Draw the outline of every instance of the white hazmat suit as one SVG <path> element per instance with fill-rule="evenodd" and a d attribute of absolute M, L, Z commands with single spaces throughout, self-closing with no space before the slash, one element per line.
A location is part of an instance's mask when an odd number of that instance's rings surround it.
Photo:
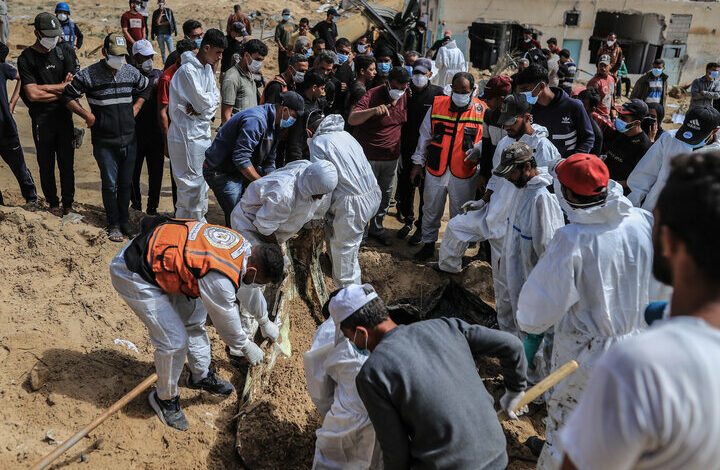
<path fill-rule="evenodd" d="M 168 109 L 170 120 L 168 135 L 168 150 L 172 166 L 172 175 L 177 186 L 177 194 L 176 217 L 183 219 L 192 219 L 203 221 L 208 208 L 208 186 L 203 176 L 202 168 L 205 158 L 205 151 L 211 144 L 211 132 L 210 123 L 220 105 L 220 94 L 216 84 L 214 71 L 209 63 L 203 66 L 192 52 L 184 52 L 182 56 L 182 65 L 175 74 L 170 84 Z M 191 105 L 196 114 L 188 114 L 186 105 Z"/>
<path fill-rule="evenodd" d="M 228 346 L 239 351 L 243 350 L 251 341 L 243 330 L 238 312 L 238 300 L 243 307 L 254 314 L 261 323 L 267 322 L 267 307 L 260 291 L 243 286 L 236 292 L 232 281 L 225 275 L 212 271 L 198 280 L 200 298 L 194 299 L 181 295 L 168 294 L 159 287 L 148 282 L 138 274 L 129 270 L 124 259 L 125 251 L 132 242 L 128 242 L 111 261 L 110 274 L 113 286 L 147 328 L 154 348 L 154 361 L 158 376 L 157 387 L 157 397 L 165 401 L 178 395 L 178 382 L 187 358 L 189 368 L 194 377 L 199 377 L 208 371 L 211 359 L 211 348 L 205 325 L 208 313 L 220 337 Z M 245 259 L 242 270 L 244 276 L 252 245 L 246 242 Z"/>
<path fill-rule="evenodd" d="M 245 236 L 251 241 L 260 239 L 259 235 L 268 236 L 275 234 L 278 243 L 282 244 L 292 237 L 309 221 L 323 218 L 330 205 L 330 194 L 337 185 L 338 179 L 337 172 L 332 164 L 324 161 L 312 163 L 306 160 L 300 160 L 291 163 L 252 183 L 248 186 L 241 199 L 231 213 L 231 227 Z M 324 195 L 318 199 L 313 198 L 314 195 Z"/>
<path fill-rule="evenodd" d="M 466 72 L 468 69 L 463 52 L 457 46 L 456 42 L 452 40 L 445 45 L 439 48 L 435 60 L 435 65 L 438 69 L 438 73 L 433 79 L 434 84 L 444 87 L 451 84 L 453 76 L 459 72 Z"/>
<path fill-rule="evenodd" d="M 631 191 L 627 198 L 636 206 L 651 211 L 655 208 L 659 196 L 669 176 L 671 168 L 670 163 L 675 156 L 693 151 L 690 147 L 675 137 L 677 130 L 671 130 L 663 133 L 660 137 L 648 150 L 630 174 L 627 180 L 627 184 Z M 711 143 L 694 152 L 706 152 L 720 149 L 720 143 L 716 140 Z"/>
<path fill-rule="evenodd" d="M 317 437 L 313 470 L 365 470 L 383 468 L 380 447 L 376 442 L 375 432 L 364 405 L 358 394 L 355 383 L 356 376 L 368 357 L 357 352 L 336 326 L 332 318 L 328 318 L 317 330 L 310 351 L 303 354 L 303 359 L 309 394 L 323 417 L 323 425 L 316 431 Z"/>
<path fill-rule="evenodd" d="M 585 209 L 573 209 L 562 196 L 560 183 L 555 180 L 555 194 L 571 223 L 558 229 L 548 248 L 531 273 L 522 289 L 518 303 L 517 320 L 520 329 L 528 333 L 541 334 L 554 326 L 554 346 L 552 354 L 552 370 L 571 360 L 576 360 L 580 366 L 577 371 L 554 387 L 549 397 L 546 433 L 547 442 L 538 462 L 538 469 L 559 469 L 563 452 L 558 430 L 565 422 L 579 400 L 594 363 L 610 346 L 635 334 L 645 326 L 643 315 L 647 303 L 652 267 L 652 215 L 645 210 L 633 208 L 619 184 L 610 179 L 607 201 L 601 205 Z"/>
<path fill-rule="evenodd" d="M 348 133 L 344 131 L 344 120 L 340 115 L 334 114 L 325 117 L 308 143 L 311 161 L 328 161 L 335 166 L 338 176 L 338 184 L 332 194 L 331 203 L 326 218 L 331 228 L 328 235 L 333 271 L 333 278 L 338 288 L 344 287 L 350 284 L 361 284 L 361 272 L 358 260 L 358 253 L 364 230 L 368 222 L 376 213 L 381 199 L 381 192 L 371 168 L 359 143 Z"/>

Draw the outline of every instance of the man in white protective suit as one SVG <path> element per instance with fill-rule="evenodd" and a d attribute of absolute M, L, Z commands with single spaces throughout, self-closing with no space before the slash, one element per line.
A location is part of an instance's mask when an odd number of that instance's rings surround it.
<path fill-rule="evenodd" d="M 435 66 L 438 70 L 437 74 L 432 81 L 437 85 L 443 87 L 450 85 L 455 74 L 459 72 L 468 72 L 468 67 L 463 53 L 458 47 L 455 40 L 451 40 L 438 49 L 435 61 Z"/>
<path fill-rule="evenodd" d="M 686 115 L 682 126 L 678 129 L 664 132 L 639 161 L 627 179 L 627 184 L 631 191 L 627 198 L 636 206 L 652 211 L 670 173 L 671 161 L 675 156 L 690 152 L 706 152 L 720 149 L 720 142 L 717 137 L 720 126 L 720 112 L 714 108 L 705 106 L 691 108 Z"/>
<path fill-rule="evenodd" d="M 211 123 L 220 104 L 220 94 L 216 84 L 214 66 L 221 59 L 223 50 L 227 47 L 227 39 L 218 29 L 210 29 L 205 34 L 196 56 L 193 52 L 182 53 L 182 64 L 175 74 L 170 84 L 168 109 L 170 122 L 167 138 L 169 155 L 172 166 L 172 176 L 177 186 L 176 218 L 204 221 L 208 206 L 208 186 L 203 176 L 202 166 L 205 159 L 205 152 L 211 143 Z"/>
<path fill-rule="evenodd" d="M 255 316 L 265 337 L 276 341 L 280 330 L 268 317 L 266 303 L 258 285 L 279 282 L 284 272 L 283 253 L 277 245 L 269 244 L 250 245 L 240 234 L 227 228 L 195 221 L 158 217 L 143 219 L 141 233 L 121 249 L 111 262 L 110 273 L 113 286 L 147 328 L 153 345 L 155 366 L 158 377 L 157 389 L 148 396 L 150 404 L 164 424 L 183 431 L 189 426 L 179 403 L 178 382 L 187 357 L 190 373 L 186 381 L 189 388 L 202 389 L 219 396 L 228 396 L 235 390 L 230 383 L 216 376 L 214 370 L 210 369 L 211 349 L 205 323 L 208 313 L 219 335 L 228 346 L 242 352 L 252 366 L 263 361 L 264 353 L 243 331 L 238 304 Z"/>
<path fill-rule="evenodd" d="M 514 312 L 509 296 L 504 270 L 500 270 L 501 260 L 505 236 L 508 230 L 507 220 L 517 189 L 513 184 L 501 177 L 493 175 L 488 182 L 487 189 L 482 199 L 466 203 L 463 209 L 465 213 L 452 218 L 447 225 L 439 252 L 439 269 L 446 272 L 456 273 L 462 271 L 462 258 L 470 242 L 488 240 L 491 247 L 491 261 L 498 322 L 502 330 L 517 333 Z M 531 107 L 522 94 L 513 94 L 505 97 L 501 106 L 501 114 L 498 120 L 508 134 L 500 140 L 493 157 L 493 168 L 500 166 L 503 150 L 515 142 L 524 142 L 532 148 L 538 171 L 545 173 L 561 156 L 549 139 L 547 130 L 540 125 L 532 124 Z"/>
<path fill-rule="evenodd" d="M 323 314 L 330 317 L 318 329 L 314 336 L 310 351 L 304 353 L 303 358 L 308 391 L 323 418 L 323 424 L 316 432 L 317 437 L 312 470 L 367 470 L 382 469 L 382 453 L 376 438 L 374 429 L 364 405 L 358 394 L 355 381 L 357 375 L 367 358 L 366 352 L 359 350 L 342 333 L 339 326 L 344 319 L 365 307 L 377 295 L 371 285 L 352 284 L 347 287 L 334 292 L 323 308 Z"/>
<path fill-rule="evenodd" d="M 348 132 L 344 131 L 344 120 L 340 115 L 334 114 L 325 117 L 319 112 L 313 112 L 308 119 L 308 133 L 312 136 L 308 141 L 311 161 L 328 161 L 335 166 L 338 177 L 338 184 L 332 194 L 330 207 L 326 216 L 329 225 L 327 229 L 332 266 L 333 279 L 338 288 L 361 283 L 361 272 L 358 260 L 358 253 L 365 227 L 377 211 L 381 198 L 381 192 L 371 168 L 360 145 Z"/>
<path fill-rule="evenodd" d="M 530 334 L 525 339 L 526 355 L 532 357 L 542 334 L 554 326 L 554 343 L 551 366 L 553 370 L 571 360 L 577 360 L 580 368 L 553 388 L 547 403 L 546 441 L 538 462 L 538 469 L 558 469 L 563 455 L 563 444 L 559 437 L 559 430 L 577 404 L 595 362 L 611 345 L 637 334 L 646 324 L 642 315 L 648 302 L 652 269 L 653 249 L 651 237 L 652 215 L 647 211 L 634 207 L 624 195 L 622 186 L 609 178 L 608 168 L 598 157 L 588 154 L 575 154 L 557 165 L 555 169 L 555 193 L 571 224 L 559 228 L 522 288 L 518 304 L 517 319 L 519 329 Z"/>

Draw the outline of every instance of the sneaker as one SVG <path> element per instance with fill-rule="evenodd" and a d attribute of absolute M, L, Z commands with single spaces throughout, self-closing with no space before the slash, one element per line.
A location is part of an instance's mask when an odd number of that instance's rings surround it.
<path fill-rule="evenodd" d="M 382 233 L 375 235 L 370 235 L 374 238 L 380 243 L 385 246 L 390 246 L 392 245 L 392 241 L 390 236 L 387 231 L 383 231 Z"/>
<path fill-rule="evenodd" d="M 406 224 L 396 233 L 396 237 L 399 239 L 403 239 L 407 237 L 410 232 L 412 228 L 412 225 Z"/>
<path fill-rule="evenodd" d="M 38 211 L 42 209 L 42 205 L 36 200 L 30 200 L 26 202 L 26 204 L 22 207 L 26 210 L 30 212 L 34 212 Z"/>
<path fill-rule="evenodd" d="M 542 451 L 543 446 L 544 446 L 546 441 L 536 436 L 530 436 L 524 444 L 529 448 L 534 457 L 539 457 Z"/>
<path fill-rule="evenodd" d="M 162 400 L 157 397 L 156 391 L 152 391 L 148 397 L 149 404 L 159 417 L 162 423 L 168 426 L 181 431 L 186 431 L 189 426 L 188 422 L 179 404 L 179 395 L 169 400 Z"/>
<path fill-rule="evenodd" d="M 422 240 L 422 232 L 420 228 L 417 228 L 413 234 L 408 240 L 408 244 L 412 246 L 415 246 L 420 244 Z"/>
<path fill-rule="evenodd" d="M 439 273 L 447 273 L 441 269 L 439 265 L 439 262 L 433 261 L 426 263 L 426 267 L 432 268 L 434 270 Z"/>
<path fill-rule="evenodd" d="M 204 390 L 216 396 L 229 396 L 235 389 L 229 382 L 222 379 L 217 376 L 214 369 L 210 369 L 208 375 L 196 383 L 192 378 L 192 372 L 188 375 L 186 383 L 187 387 L 193 389 L 199 389 Z"/>
<path fill-rule="evenodd" d="M 425 243 L 421 249 L 413 256 L 413 259 L 417 261 L 425 261 L 433 257 L 435 252 L 435 243 Z"/>

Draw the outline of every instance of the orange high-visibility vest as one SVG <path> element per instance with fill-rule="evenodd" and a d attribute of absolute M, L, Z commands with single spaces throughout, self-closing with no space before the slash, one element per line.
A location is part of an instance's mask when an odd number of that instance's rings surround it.
<path fill-rule="evenodd" d="M 240 286 L 244 256 L 249 245 L 239 233 L 225 227 L 195 221 L 175 220 L 158 226 L 150 236 L 146 260 L 151 269 L 160 288 L 169 294 L 184 295 L 194 298 L 200 297 L 198 280 L 211 271 L 216 271 L 229 277 L 236 289 Z"/>
<path fill-rule="evenodd" d="M 266 85 L 263 90 L 260 101 L 260 105 L 266 104 L 266 96 L 265 98 L 266 91 L 269 85 L 274 82 L 280 83 L 282 86 L 282 92 L 288 91 L 288 87 L 286 82 L 282 76 L 283 75 L 277 75 L 270 80 Z"/>
<path fill-rule="evenodd" d="M 452 175 L 458 178 L 466 179 L 472 177 L 476 171 L 477 164 L 472 161 L 466 161 L 466 151 L 471 148 L 482 139 L 483 121 L 487 106 L 477 98 L 472 98 L 471 102 L 467 109 L 461 113 L 451 111 L 451 96 L 440 95 L 434 98 L 431 113 L 432 137 L 431 141 L 427 148 L 426 167 L 429 173 L 435 176 L 442 176 L 449 166 Z"/>

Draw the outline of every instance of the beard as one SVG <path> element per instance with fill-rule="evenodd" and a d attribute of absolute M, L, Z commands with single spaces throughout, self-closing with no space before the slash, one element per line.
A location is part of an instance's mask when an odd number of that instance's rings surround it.
<path fill-rule="evenodd" d="M 529 176 L 525 173 L 523 172 L 516 181 L 513 181 L 513 184 L 519 189 L 521 189 L 527 186 L 528 181 L 530 180 Z"/>
<path fill-rule="evenodd" d="M 670 264 L 667 258 L 661 255 L 662 249 L 661 242 L 656 239 L 660 237 L 653 237 L 653 264 L 652 269 L 654 277 L 659 281 L 664 284 L 672 286 L 672 272 Z"/>

